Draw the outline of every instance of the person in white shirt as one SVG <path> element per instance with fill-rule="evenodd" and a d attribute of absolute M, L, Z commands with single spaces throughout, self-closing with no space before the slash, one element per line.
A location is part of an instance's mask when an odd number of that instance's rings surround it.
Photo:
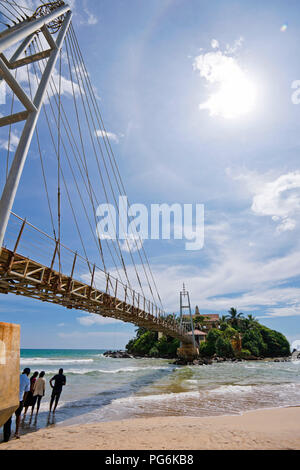
<path fill-rule="evenodd" d="M 21 415 L 23 408 L 27 395 L 30 390 L 30 381 L 28 377 L 30 373 L 30 369 L 26 367 L 20 377 L 19 394 L 19 408 L 15 411 L 16 419 L 16 427 L 15 436 L 18 440 L 20 438 L 19 431 Z M 12 416 L 5 424 L 3 430 L 4 436 L 4 442 L 8 442 L 11 434 L 11 430 Z"/>
<path fill-rule="evenodd" d="M 45 392 L 46 382 L 44 378 L 46 372 L 42 371 L 39 376 L 39 377 L 36 382 L 34 387 L 33 398 L 33 402 L 32 413 L 33 413 L 35 406 L 36 402 L 37 404 L 37 410 L 36 415 L 37 417 L 40 407 L 41 401 L 45 394 Z"/>
<path fill-rule="evenodd" d="M 20 376 L 20 380 L 19 399 L 20 400 L 19 407 L 15 412 L 16 418 L 16 427 L 15 436 L 18 440 L 20 438 L 19 431 L 21 416 L 21 415 L 27 395 L 30 390 L 30 382 L 29 378 L 30 370 L 29 368 L 26 368 Z"/>

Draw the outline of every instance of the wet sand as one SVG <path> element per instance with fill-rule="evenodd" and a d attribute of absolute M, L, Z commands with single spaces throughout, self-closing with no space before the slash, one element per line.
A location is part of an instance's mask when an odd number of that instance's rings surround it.
<path fill-rule="evenodd" d="M 0 445 L 0 450 L 162 450 L 191 450 L 232 449 L 263 449 L 267 450 L 286 449 L 300 449 L 300 407 L 283 408 L 250 412 L 237 416 L 227 416 L 196 418 L 186 417 L 161 417 L 135 419 L 67 427 L 59 426 L 40 430 L 35 433 L 25 435 L 19 440 L 12 439 L 9 443 Z"/>

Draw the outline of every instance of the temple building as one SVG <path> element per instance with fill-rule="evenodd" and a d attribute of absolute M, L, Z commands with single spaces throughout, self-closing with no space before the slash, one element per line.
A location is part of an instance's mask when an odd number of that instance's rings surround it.
<path fill-rule="evenodd" d="M 197 327 L 201 329 L 202 330 L 208 330 L 212 328 L 218 328 L 219 326 L 220 317 L 219 314 L 201 314 L 198 306 L 196 306 L 195 311 L 193 318 L 196 319 L 196 323 Z"/>

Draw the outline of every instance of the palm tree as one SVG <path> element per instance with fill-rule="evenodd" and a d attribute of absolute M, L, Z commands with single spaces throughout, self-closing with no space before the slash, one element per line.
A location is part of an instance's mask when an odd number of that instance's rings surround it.
<path fill-rule="evenodd" d="M 194 325 L 197 329 L 197 327 L 201 330 L 203 327 L 205 323 L 205 318 L 202 316 L 198 315 L 194 317 Z"/>
<path fill-rule="evenodd" d="M 247 319 L 251 322 L 257 322 L 256 318 L 251 314 L 249 314 L 248 316 L 247 314 Z"/>
<path fill-rule="evenodd" d="M 237 327 L 239 324 L 239 320 L 243 317 L 243 313 L 238 313 L 236 309 L 232 307 L 228 312 L 229 314 L 229 316 L 227 316 L 227 320 L 233 327 Z"/>

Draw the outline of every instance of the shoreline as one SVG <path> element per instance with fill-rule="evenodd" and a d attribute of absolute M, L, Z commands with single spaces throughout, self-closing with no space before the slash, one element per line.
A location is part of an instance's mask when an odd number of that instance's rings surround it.
<path fill-rule="evenodd" d="M 243 412 L 242 414 L 204 417 L 177 417 L 179 416 L 141 418 L 71 426 L 60 426 L 42 429 L 36 432 L 22 436 L 20 440 L 13 439 L 8 443 L 0 444 L 0 450 L 220 450 L 255 449 L 264 450 L 289 449 L 300 450 L 300 406 L 287 406 L 289 407 L 274 408 Z"/>

